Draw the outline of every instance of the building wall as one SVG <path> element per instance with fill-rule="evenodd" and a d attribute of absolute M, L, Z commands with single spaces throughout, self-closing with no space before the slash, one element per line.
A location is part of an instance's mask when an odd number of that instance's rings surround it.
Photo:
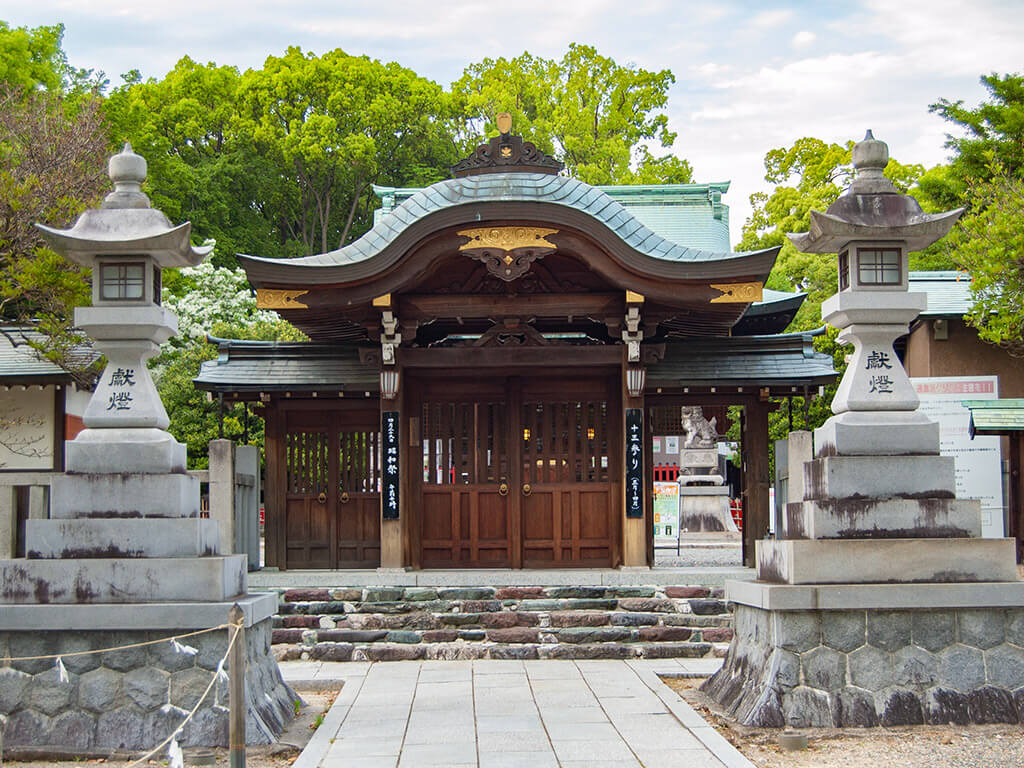
<path fill-rule="evenodd" d="M 20 386 L 0 390 L 0 471 L 13 470 L 48 470 L 54 467 L 54 427 L 56 387 L 51 386 L 29 386 L 23 390 Z"/>
<path fill-rule="evenodd" d="M 999 376 L 999 398 L 1024 398 L 1024 361 L 1012 357 L 998 347 L 981 341 L 976 332 L 961 319 L 947 319 L 949 339 L 943 341 L 934 339 L 934 318 L 927 318 L 908 337 L 905 363 L 908 374 L 912 377 L 990 375 Z"/>

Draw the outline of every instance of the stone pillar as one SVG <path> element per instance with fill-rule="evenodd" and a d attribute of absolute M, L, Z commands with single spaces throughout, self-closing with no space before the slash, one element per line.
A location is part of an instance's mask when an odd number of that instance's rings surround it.
<path fill-rule="evenodd" d="M 780 501 L 784 504 L 802 502 L 804 498 L 804 464 L 813 458 L 813 451 L 812 432 L 805 430 L 797 430 L 789 433 L 788 438 L 788 498 Z"/>
<path fill-rule="evenodd" d="M 235 518 L 236 496 L 235 475 L 236 471 L 235 448 L 233 441 L 225 439 L 210 440 L 208 452 L 209 458 L 209 492 L 210 518 L 216 521 L 223 554 L 242 554 L 244 550 L 237 547 L 236 530 L 238 523 Z"/>
<path fill-rule="evenodd" d="M 17 537 L 17 491 L 15 486 L 0 484 L 0 560 L 15 558 Z"/>
<path fill-rule="evenodd" d="M 261 568 L 260 555 L 259 513 L 261 485 L 260 480 L 259 453 L 257 446 L 241 445 L 235 447 L 235 456 L 236 474 L 252 477 L 252 485 L 243 487 L 240 491 L 242 498 L 236 501 L 237 506 L 238 534 L 236 538 L 239 552 L 247 553 L 250 572 Z"/>

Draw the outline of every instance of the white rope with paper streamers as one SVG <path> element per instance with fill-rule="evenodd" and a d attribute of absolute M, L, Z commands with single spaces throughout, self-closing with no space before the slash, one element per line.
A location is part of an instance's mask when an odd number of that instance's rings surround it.
<path fill-rule="evenodd" d="M 140 758 L 128 764 L 125 768 L 134 768 L 141 765 L 165 748 L 168 747 L 168 757 L 170 761 L 170 768 L 184 768 L 181 749 L 177 742 L 177 737 L 198 711 L 201 705 L 219 680 L 227 680 L 228 676 L 224 671 L 224 666 L 228 659 L 239 633 L 239 626 L 232 624 L 226 624 L 219 628 L 227 627 L 230 631 L 230 638 L 226 652 L 218 664 L 216 672 L 190 712 L 174 731 L 165 739 Z"/>
<path fill-rule="evenodd" d="M 13 657 L 5 655 L 1 660 L 4 666 L 9 666 L 10 662 L 49 659 L 59 660 L 63 657 L 83 656 L 87 655 L 118 651 L 170 642 L 179 653 L 186 653 L 190 655 L 198 655 L 198 650 L 191 646 L 179 644 L 180 640 L 232 627 L 228 622 L 216 626 L 179 635 L 124 645 L 91 650 L 39 655 Z"/>

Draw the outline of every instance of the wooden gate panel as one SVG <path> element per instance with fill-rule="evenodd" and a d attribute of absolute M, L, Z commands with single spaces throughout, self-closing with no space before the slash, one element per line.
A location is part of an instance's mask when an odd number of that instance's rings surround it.
<path fill-rule="evenodd" d="M 375 568 L 380 566 L 380 489 L 381 475 L 380 432 L 377 426 L 361 425 L 343 417 L 338 432 L 338 490 L 336 508 L 337 548 L 337 568 Z"/>
<path fill-rule="evenodd" d="M 324 430 L 295 430 L 286 435 L 286 494 L 285 515 L 286 560 L 288 568 L 332 568 L 332 545 L 330 532 L 329 495 L 329 455 L 328 432 Z"/>
<path fill-rule="evenodd" d="M 609 478 L 608 405 L 606 399 L 578 400 L 564 398 L 548 395 L 542 400 L 534 395 L 522 405 L 523 481 L 521 492 L 523 565 L 527 567 L 578 566 L 609 567 L 612 561 L 614 539 L 612 494 L 616 487 Z"/>
<path fill-rule="evenodd" d="M 498 402 L 435 402 L 424 402 L 421 414 L 422 491 L 421 522 L 421 563 L 423 567 L 507 567 L 511 565 L 512 541 L 507 479 L 508 459 L 505 404 Z"/>

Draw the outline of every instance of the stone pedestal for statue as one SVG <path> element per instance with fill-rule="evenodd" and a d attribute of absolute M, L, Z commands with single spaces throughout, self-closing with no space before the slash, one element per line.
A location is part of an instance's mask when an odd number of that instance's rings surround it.
<path fill-rule="evenodd" d="M 703 416 L 702 409 L 698 407 L 682 407 L 682 425 L 685 431 L 684 446 L 680 451 L 679 526 L 680 532 L 694 533 L 703 532 L 739 532 L 730 512 L 729 490 L 724 484 L 724 478 L 718 472 L 719 465 L 715 419 L 709 421 Z"/>
<path fill-rule="evenodd" d="M 735 634 L 725 665 L 703 688 L 743 724 L 773 726 L 856 726 L 1024 722 L 1024 583 L 1018 582 L 1013 539 L 982 539 L 980 501 L 955 499 L 954 459 L 940 456 L 938 426 L 917 410 L 918 398 L 891 344 L 925 306 L 925 297 L 906 293 L 906 252 L 925 247 L 945 234 L 960 212 L 929 216 L 909 197 L 897 194 L 881 174 L 889 153 L 870 136 L 853 150 L 860 175 L 849 192 L 823 214 L 813 213 L 811 233 L 791 237 L 802 252 L 840 252 L 840 292 L 822 304 L 824 319 L 840 330 L 839 339 L 853 346 L 853 355 L 833 403 L 834 415 L 814 433 L 815 457 L 804 464 L 804 501 L 788 504 L 778 539 L 757 543 L 757 581 L 727 584 L 727 598 L 735 603 Z"/>
<path fill-rule="evenodd" d="M 223 625 L 233 604 L 238 604 L 246 615 L 248 743 L 273 742 L 294 715 L 294 694 L 283 681 L 270 650 L 271 618 L 276 611 L 276 595 L 247 593 L 246 555 L 223 554 L 216 521 L 199 517 L 199 482 L 185 472 L 186 447 L 165 431 L 170 423 L 145 363 L 178 328 L 175 316 L 159 305 L 159 271 L 164 267 L 197 264 L 209 250 L 191 247 L 188 224 L 174 228 L 139 190 L 146 163 L 127 148 L 110 161 L 115 190 L 99 210 L 87 211 L 70 231 L 41 228 L 56 250 L 93 270 L 93 306 L 76 309 L 75 321 L 109 360 L 83 417 L 86 429 L 66 445 L 66 471 L 52 482 L 50 518 L 28 521 L 25 538 L 27 559 L 0 561 L 0 658 L 11 657 L 11 664 L 0 669 L 0 714 L 7 716 L 6 747 L 53 747 L 83 751 L 109 748 L 150 749 L 178 729 L 209 683 L 228 646 L 227 628 L 175 642 L 169 640 L 119 651 L 69 656 L 65 654 L 138 644 Z M 227 685 L 217 685 L 178 737 L 180 745 L 228 746 Z M 61 655 L 64 677 L 54 659 L 17 660 L 39 655 Z"/>

